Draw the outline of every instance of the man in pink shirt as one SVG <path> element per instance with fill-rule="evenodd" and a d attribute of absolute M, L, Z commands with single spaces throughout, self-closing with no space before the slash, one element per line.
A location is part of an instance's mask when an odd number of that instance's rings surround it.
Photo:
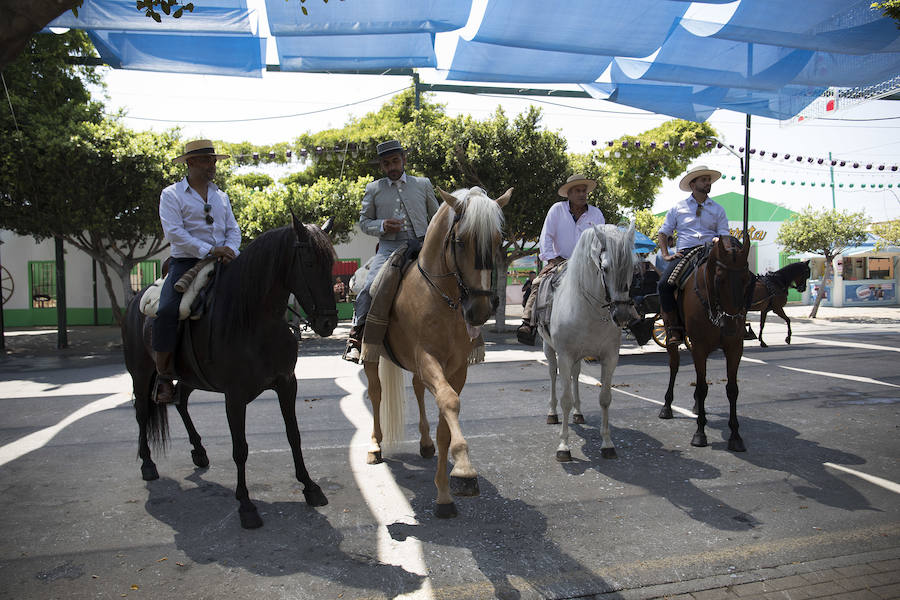
<path fill-rule="evenodd" d="M 532 321 L 532 313 L 540 281 L 553 274 L 562 262 L 570 257 L 582 232 L 591 227 L 604 224 L 606 220 L 599 208 L 587 204 L 588 195 L 596 188 L 597 182 L 580 174 L 576 174 L 569 177 L 564 185 L 559 188 L 558 195 L 567 199 L 551 205 L 543 225 L 539 240 L 540 252 L 539 257 L 546 265 L 532 283 L 532 291 L 525 306 L 522 323 L 517 330 L 517 337 L 520 343 L 534 345 L 536 326 Z"/>

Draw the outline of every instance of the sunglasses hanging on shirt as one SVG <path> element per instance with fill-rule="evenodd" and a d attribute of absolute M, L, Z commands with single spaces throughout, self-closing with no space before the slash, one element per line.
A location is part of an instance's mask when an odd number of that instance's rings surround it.
<path fill-rule="evenodd" d="M 697 208 L 695 214 L 696 217 L 700 217 L 702 212 L 703 205 L 698 203 Z"/>
<path fill-rule="evenodd" d="M 210 213 L 211 209 L 211 205 L 208 202 L 204 204 L 205 219 L 207 224 L 213 224 L 214 220 L 211 214 Z M 699 211 L 698 214 L 699 216 Z"/>

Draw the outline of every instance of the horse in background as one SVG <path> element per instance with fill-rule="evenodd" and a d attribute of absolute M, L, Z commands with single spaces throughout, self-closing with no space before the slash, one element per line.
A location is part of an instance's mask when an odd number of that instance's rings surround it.
<path fill-rule="evenodd" d="M 768 312 L 772 311 L 786 322 L 788 331 L 784 342 L 790 344 L 792 333 L 790 319 L 783 310 L 787 301 L 789 288 L 793 287 L 800 293 L 805 291 L 810 274 L 809 260 L 790 264 L 774 272 L 758 276 L 754 289 L 752 303 L 749 310 L 761 312 L 759 328 L 759 336 L 760 346 L 764 348 L 769 347 L 763 340 L 763 330 Z"/>
<path fill-rule="evenodd" d="M 381 462 L 382 440 L 387 447 L 400 441 L 403 433 L 405 398 L 401 368 L 413 373 L 413 387 L 419 407 L 420 452 L 423 457 L 433 456 L 434 450 L 424 409 L 424 391 L 426 387 L 434 396 L 440 413 L 436 432 L 438 457 L 434 481 L 437 489 L 435 516 L 442 518 L 454 517 L 457 513 L 451 494 L 462 496 L 479 495 L 476 469 L 470 463 L 468 447 L 459 423 L 460 394 L 466 381 L 469 359 L 482 326 L 495 311 L 498 301 L 492 282 L 494 259 L 502 240 L 503 215 L 501 210 L 511 198 L 512 187 L 495 201 L 478 187 L 449 193 L 439 189 L 443 204 L 430 222 L 422 248 L 415 263 L 404 274 L 391 309 L 384 344 L 397 363 L 382 356 L 378 362 L 365 361 L 364 366 L 374 418 L 372 440 L 367 462 Z M 454 463 L 448 479 L 448 456 L 452 454 Z"/>
<path fill-rule="evenodd" d="M 178 377 L 176 393 L 180 400 L 176 405 L 189 436 L 194 464 L 201 469 L 209 465 L 208 457 L 188 412 L 188 397 L 196 389 L 223 393 L 237 471 L 236 493 L 241 524 L 245 528 L 258 528 L 264 523 L 250 499 L 244 474 L 248 453 L 245 429 L 247 405 L 267 388 L 276 391 L 298 480 L 303 483 L 305 500 L 310 507 L 328 504 L 325 495 L 309 475 L 304 463 L 295 408 L 297 381 L 294 372 L 298 350 L 297 340 L 284 318 L 290 293 L 297 298 L 313 330 L 323 338 L 331 334 L 338 321 L 332 285 L 332 269 L 336 254 L 326 231 L 314 225 L 304 225 L 294 218 L 291 226 L 265 232 L 250 244 L 233 262 L 217 269 L 214 302 L 201 319 L 181 321 L 180 341 L 173 360 Z M 147 341 L 152 319 L 144 317 L 139 308 L 144 289 L 129 302 L 122 330 L 125 364 L 133 379 L 134 404 L 139 430 L 139 452 L 143 480 L 160 478 L 147 441 L 152 442 L 156 450 L 165 448 L 168 438 L 167 405 L 153 403 L 152 394 L 157 374 Z"/>
<path fill-rule="evenodd" d="M 729 403 L 729 426 L 731 433 L 728 443 L 728 450 L 743 452 L 746 448 L 740 435 L 736 407 L 738 396 L 737 372 L 743 351 L 746 312 L 752 290 L 753 277 L 748 266 L 750 244 L 748 236 L 745 232 L 743 245 L 730 235 L 719 238 L 713 245 L 707 257 L 688 278 L 677 300 L 685 327 L 685 332 L 691 341 L 691 350 L 696 376 L 694 411 L 697 415 L 697 429 L 690 444 L 699 447 L 707 447 L 705 401 L 707 396 L 706 365 L 708 356 L 717 348 L 721 347 L 726 357 L 727 378 L 726 393 Z M 664 405 L 659 414 L 662 419 L 672 419 L 673 389 L 679 366 L 679 352 L 676 346 L 668 346 L 670 376 Z"/>
<path fill-rule="evenodd" d="M 562 417 L 556 459 L 561 462 L 572 460 L 568 439 L 568 418 L 574 406 L 573 423 L 584 423 L 578 388 L 582 358 L 593 357 L 601 364 L 601 384 L 599 400 L 602 411 L 602 458 L 616 458 L 616 451 L 610 435 L 608 414 L 611 401 L 612 376 L 617 365 L 621 343 L 621 331 L 635 316 L 629 291 L 632 282 L 634 258 L 634 224 L 626 230 L 612 225 L 594 226 L 581 234 L 571 257 L 565 264 L 558 287 L 552 292 L 552 305 L 549 321 L 539 323 L 544 353 L 547 359 L 551 383 L 551 393 L 547 424 L 561 423 L 557 415 L 557 374 L 562 380 Z"/>

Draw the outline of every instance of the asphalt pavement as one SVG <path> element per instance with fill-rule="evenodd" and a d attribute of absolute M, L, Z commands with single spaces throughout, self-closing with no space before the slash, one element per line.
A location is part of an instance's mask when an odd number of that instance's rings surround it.
<path fill-rule="evenodd" d="M 896 366 L 900 340 L 900 307 L 821 309 L 817 320 L 806 319 L 809 307 L 792 306 L 793 340 L 788 347 L 782 322 L 771 314 L 765 328 L 768 350 L 749 340 L 739 375 L 739 415 L 747 453 L 726 451 L 727 415 L 722 354 L 710 359 L 709 448 L 691 447 L 693 370 L 685 351 L 676 387 L 677 418 L 667 422 L 656 417 L 669 374 L 663 349 L 626 340 L 614 378 L 611 429 L 619 458 L 602 459 L 596 364 L 584 363 L 580 388 L 587 424 L 571 426 L 572 463 L 555 462 L 558 427 L 544 424 L 550 383 L 540 349 L 517 345 L 513 332 L 486 332 L 487 363 L 472 367 L 462 397 L 462 425 L 479 478 L 481 496 L 457 499 L 459 517 L 446 521 L 433 517 L 435 460 L 418 456 L 415 404 L 408 403 L 405 441 L 378 466 L 364 464 L 371 422 L 361 368 L 338 359 L 348 330 L 344 324 L 327 340 L 304 335 L 298 361 L 298 412 L 307 466 L 330 500 L 326 507 L 308 508 L 294 475 L 275 394 L 267 391 L 248 407 L 248 486 L 266 524 L 259 531 L 239 528 L 230 438 L 221 395 L 195 391 L 188 406 L 212 461 L 206 470 L 192 466 L 186 434 L 175 410 L 169 409 L 171 440 L 167 452 L 154 454 L 162 478 L 146 483 L 140 477 L 135 420 L 116 327 L 70 328 L 68 349 L 56 349 L 56 329 L 7 330 L 0 372 L 0 488 L 6 509 L 0 515 L 0 598 L 615 598 L 900 598 L 900 376 Z M 437 414 L 429 395 L 427 414 L 433 434 Z"/>

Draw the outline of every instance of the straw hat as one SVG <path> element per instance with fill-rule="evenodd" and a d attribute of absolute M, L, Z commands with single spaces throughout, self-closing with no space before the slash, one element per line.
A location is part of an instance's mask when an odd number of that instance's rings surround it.
<path fill-rule="evenodd" d="M 569 189 L 574 186 L 581 185 L 587 185 L 587 192 L 589 193 L 595 189 L 597 185 L 596 181 L 588 178 L 582 174 L 574 174 L 566 179 L 566 183 L 559 188 L 558 191 L 559 196 L 566 197 Z"/>
<path fill-rule="evenodd" d="M 196 156 L 212 156 L 218 159 L 230 158 L 230 155 L 220 154 L 216 154 L 212 141 L 207 139 L 200 139 L 187 142 L 185 145 L 183 154 L 173 159 L 173 163 L 184 163 L 188 158 Z"/>
<path fill-rule="evenodd" d="M 683 191 L 689 192 L 691 191 L 690 184 L 694 179 L 708 174 L 711 178 L 711 182 L 717 181 L 721 176 L 721 172 L 707 168 L 704 164 L 691 169 L 684 175 L 679 184 L 679 189 Z"/>

